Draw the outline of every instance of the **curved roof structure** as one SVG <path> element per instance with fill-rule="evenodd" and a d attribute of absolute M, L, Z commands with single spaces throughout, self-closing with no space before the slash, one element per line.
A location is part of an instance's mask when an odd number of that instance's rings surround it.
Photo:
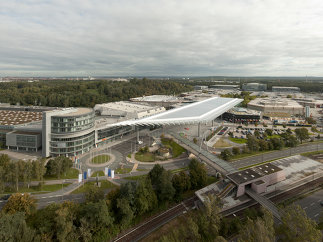
<path fill-rule="evenodd" d="M 213 120 L 225 112 L 238 104 L 243 101 L 242 99 L 232 98 L 228 98 L 214 97 L 198 102 L 190 104 L 177 108 L 155 115 L 140 119 L 134 120 L 129 120 L 113 124 L 113 126 L 139 125 L 172 125 L 191 124 L 205 122 Z"/>

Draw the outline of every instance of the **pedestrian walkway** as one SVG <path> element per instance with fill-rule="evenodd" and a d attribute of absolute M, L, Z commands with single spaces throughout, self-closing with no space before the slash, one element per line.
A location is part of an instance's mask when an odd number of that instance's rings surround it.
<path fill-rule="evenodd" d="M 137 170 L 138 164 L 139 163 L 135 163 L 131 171 L 131 172 L 135 172 Z"/>
<path fill-rule="evenodd" d="M 237 169 L 227 162 L 221 159 L 207 151 L 190 141 L 173 132 L 169 132 L 170 136 L 171 135 L 177 140 L 184 144 L 184 146 L 194 154 L 201 158 L 202 159 L 215 169 L 225 174 L 227 174 L 232 173 L 237 171 Z"/>
<path fill-rule="evenodd" d="M 252 190 L 247 188 L 245 191 L 246 193 L 247 194 L 261 205 L 269 210 L 273 215 L 273 216 L 281 222 L 281 218 L 277 208 L 275 204 L 270 201 L 270 200 L 259 194 L 258 194 Z"/>

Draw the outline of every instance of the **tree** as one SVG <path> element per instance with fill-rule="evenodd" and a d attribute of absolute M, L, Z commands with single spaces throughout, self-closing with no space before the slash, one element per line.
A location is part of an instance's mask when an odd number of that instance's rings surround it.
<path fill-rule="evenodd" d="M 3 208 L 3 211 L 10 214 L 13 214 L 17 212 L 23 212 L 27 215 L 30 215 L 35 212 L 36 207 L 35 202 L 35 200 L 28 194 L 23 194 L 17 193 L 12 195 L 11 195 L 7 202 Z"/>
<path fill-rule="evenodd" d="M 240 231 L 238 240 L 239 242 L 243 242 L 247 241 L 254 242 L 262 241 L 267 242 L 273 242 L 275 241 L 275 237 L 274 222 L 272 214 L 268 211 L 267 210 L 263 210 L 264 216 L 263 214 L 263 218 L 259 217 L 258 216 L 255 220 L 251 220 L 248 216 L 247 221 L 245 225 Z"/>
<path fill-rule="evenodd" d="M 306 118 L 305 119 L 308 124 L 316 124 L 316 120 L 315 119 L 311 117 L 308 117 Z"/>
<path fill-rule="evenodd" d="M 182 193 L 190 189 L 191 185 L 190 181 L 190 177 L 184 172 L 182 171 L 178 174 L 173 175 L 172 180 L 173 187 L 174 187 L 176 191 L 175 196 L 177 199 L 181 199 Z"/>
<path fill-rule="evenodd" d="M 154 165 L 153 169 L 148 173 L 148 177 L 151 181 L 151 183 L 153 186 L 154 188 L 158 183 L 160 175 L 166 170 L 161 166 L 162 165 L 157 164 L 155 165 Z"/>
<path fill-rule="evenodd" d="M 159 179 L 159 183 L 156 190 L 157 197 L 160 202 L 162 202 L 171 201 L 173 198 L 175 194 L 175 190 L 172 184 L 172 175 L 170 171 L 164 171 L 161 175 Z"/>
<path fill-rule="evenodd" d="M 304 128 L 298 128 L 294 130 L 296 131 L 295 132 L 297 139 L 299 139 L 302 144 L 303 140 L 309 139 L 308 129 Z"/>
<path fill-rule="evenodd" d="M 134 213 L 132 209 L 128 200 L 124 198 L 120 198 L 118 199 L 117 199 L 118 217 L 118 221 L 119 221 L 122 228 L 124 228 L 130 224 L 134 216 Z"/>
<path fill-rule="evenodd" d="M 202 238 L 202 241 L 211 241 L 218 236 L 219 230 L 220 230 L 221 220 L 221 206 L 222 206 L 219 200 L 216 196 L 210 195 L 209 195 L 204 203 L 205 207 L 199 213 L 197 219 L 197 223 L 199 228 L 199 232 Z"/>
<path fill-rule="evenodd" d="M 149 179 L 145 179 L 139 181 L 136 188 L 135 199 L 134 204 L 135 202 L 136 214 L 140 215 L 153 209 L 157 207 L 157 197 L 152 187 L 151 183 Z"/>
<path fill-rule="evenodd" d="M 259 131 L 257 130 L 254 131 L 254 136 L 257 137 L 261 136 L 260 135 Z"/>
<path fill-rule="evenodd" d="M 99 202 L 99 201 L 104 199 L 104 191 L 97 186 L 95 185 L 90 187 L 89 188 L 85 194 L 85 201 L 88 202 Z"/>
<path fill-rule="evenodd" d="M 206 169 L 203 163 L 198 162 L 196 159 L 192 159 L 189 165 L 189 175 L 190 179 L 191 187 L 195 189 L 195 188 L 199 188 L 204 187 L 207 183 L 207 176 Z"/>
<path fill-rule="evenodd" d="M 261 151 L 269 150 L 268 149 L 268 142 L 264 140 L 259 140 L 258 143 L 260 152 Z"/>
<path fill-rule="evenodd" d="M 258 141 L 255 137 L 256 136 L 248 135 L 247 140 L 247 145 L 250 151 L 257 151 L 259 150 L 259 146 Z"/>
<path fill-rule="evenodd" d="M 30 242 L 39 240 L 41 239 L 36 236 L 36 234 L 34 230 L 27 226 L 24 213 L 20 212 L 13 214 L 1 214 L 0 219 L 0 241 L 21 241 Z"/>
<path fill-rule="evenodd" d="M 240 153 L 240 148 L 238 147 L 233 147 L 232 149 L 232 153 L 235 155 L 239 155 Z"/>
<path fill-rule="evenodd" d="M 270 141 L 271 145 L 272 143 L 273 149 L 278 150 L 282 149 L 284 147 L 284 143 L 281 139 L 277 138 L 271 138 Z"/>
<path fill-rule="evenodd" d="M 61 204 L 59 208 L 55 211 L 55 215 L 56 215 L 54 219 L 56 236 L 59 241 L 71 241 L 75 240 L 75 237 L 79 237 L 75 235 L 74 227 L 74 223 L 76 219 L 77 215 L 76 213 L 78 205 L 72 202 L 63 202 L 65 203 Z"/>
<path fill-rule="evenodd" d="M 221 158 L 227 161 L 228 161 L 232 158 L 232 154 L 229 149 L 223 149 L 225 150 L 221 151 L 220 156 Z"/>
<path fill-rule="evenodd" d="M 277 232 L 280 237 L 282 241 L 293 241 L 297 242 L 306 241 L 321 241 L 322 235 L 319 229 L 317 229 L 317 224 L 312 219 L 308 218 L 304 210 L 298 205 L 294 204 L 284 207 L 281 219 L 282 221 L 281 225 L 278 228 Z"/>
<path fill-rule="evenodd" d="M 273 132 L 273 130 L 271 129 L 266 129 L 265 132 L 268 136 L 272 136 Z"/>
<path fill-rule="evenodd" d="M 99 202 L 95 203 L 90 202 L 81 205 L 79 216 L 80 214 L 80 222 L 83 218 L 83 229 L 82 233 L 86 235 L 87 237 L 90 232 L 92 235 L 92 239 L 95 241 L 105 241 L 109 240 L 108 236 L 109 236 L 109 228 L 112 224 L 114 220 L 110 213 L 107 205 L 104 200 L 100 200 Z"/>

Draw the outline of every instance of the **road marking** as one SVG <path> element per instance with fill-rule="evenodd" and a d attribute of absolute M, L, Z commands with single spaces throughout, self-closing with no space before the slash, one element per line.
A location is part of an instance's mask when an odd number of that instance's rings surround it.
<path fill-rule="evenodd" d="M 316 203 L 313 202 L 313 204 L 312 202 L 310 206 L 312 206 Z"/>
<path fill-rule="evenodd" d="M 309 207 L 304 207 L 304 211 L 305 210 Z"/>
<path fill-rule="evenodd" d="M 320 202 L 322 200 L 320 199 L 317 201 Z"/>
<path fill-rule="evenodd" d="M 317 214 L 313 217 L 316 217 L 320 214 Z"/>

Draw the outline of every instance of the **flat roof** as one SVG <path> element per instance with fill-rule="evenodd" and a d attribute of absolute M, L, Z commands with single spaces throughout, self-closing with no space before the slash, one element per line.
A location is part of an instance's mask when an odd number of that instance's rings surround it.
<path fill-rule="evenodd" d="M 144 102 L 175 102 L 181 101 L 181 99 L 175 96 L 165 95 L 149 95 L 151 96 L 147 96 L 132 98 L 129 100 L 139 102 L 141 101 Z"/>
<path fill-rule="evenodd" d="M 23 124 L 42 120 L 42 113 L 40 112 L 25 111 L 9 110 L 0 110 L 0 125 L 7 125 L 9 126 Z"/>
<path fill-rule="evenodd" d="M 243 101 L 242 99 L 232 98 L 228 98 L 214 97 L 202 101 L 193 103 L 177 108 L 158 114 L 148 117 L 136 120 L 131 120 L 115 124 L 120 126 L 125 125 L 148 125 L 171 124 L 175 124 L 196 123 L 210 121 L 214 119 L 222 114 L 231 108 Z"/>
<path fill-rule="evenodd" d="M 94 109 L 97 110 L 102 108 L 103 109 L 108 109 L 124 111 L 129 112 L 138 112 L 151 110 L 156 109 L 161 109 L 161 107 L 157 106 L 152 106 L 145 104 L 140 104 L 132 102 L 122 101 L 118 102 L 115 102 L 99 104 L 95 105 Z"/>
<path fill-rule="evenodd" d="M 70 112 L 59 113 L 59 111 L 64 111 L 69 109 L 65 109 L 59 110 L 58 111 L 57 115 L 53 115 L 53 117 L 69 117 L 78 116 L 86 114 L 93 112 L 93 109 L 89 108 L 70 108 Z"/>
<path fill-rule="evenodd" d="M 282 170 L 282 169 L 275 165 L 271 163 L 267 163 L 251 168 L 250 168 L 233 173 L 232 173 L 226 176 L 231 179 L 235 184 L 240 184 L 248 182 L 250 182 L 250 183 L 254 180 L 265 176 L 271 174 L 275 173 Z"/>

